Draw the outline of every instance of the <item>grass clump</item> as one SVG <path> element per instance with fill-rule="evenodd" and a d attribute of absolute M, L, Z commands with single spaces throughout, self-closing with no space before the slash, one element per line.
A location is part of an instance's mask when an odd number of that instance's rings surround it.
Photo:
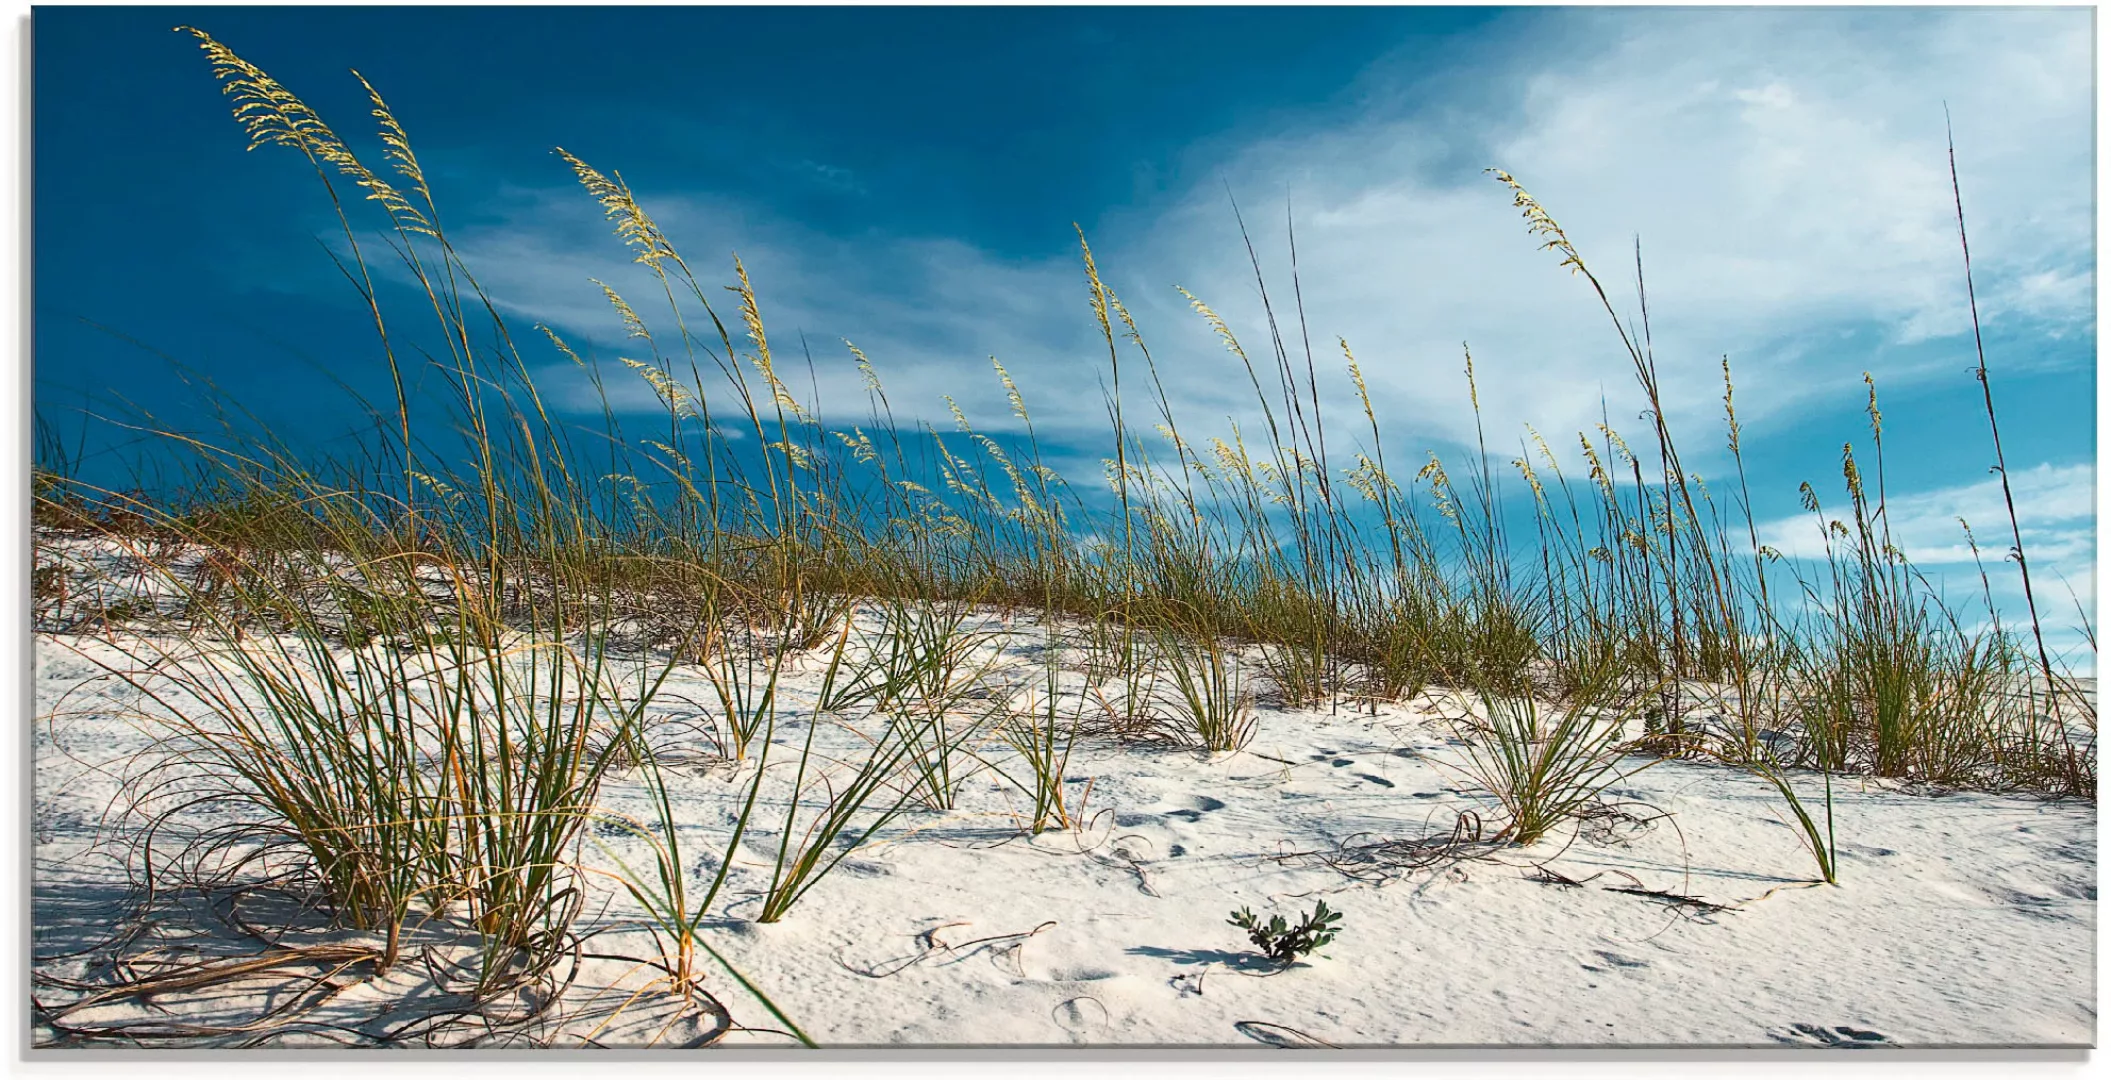
<path fill-rule="evenodd" d="M 1614 700 L 1601 681 L 1569 695 L 1561 703 L 1549 705 L 1531 695 L 1490 690 L 1478 694 L 1484 716 L 1462 720 L 1464 769 L 1473 781 L 1496 799 L 1508 817 L 1500 836 L 1520 846 L 1531 845 L 1565 822 L 1579 818 L 1606 790 L 1649 763 L 1623 768 L 1624 756 L 1637 747 L 1626 732 L 1637 711 Z"/>
<path fill-rule="evenodd" d="M 1180 741 L 1207 752 L 1228 752 L 1242 749 L 1253 738 L 1256 722 L 1252 696 L 1238 659 L 1216 641 L 1162 629 L 1154 634 L 1154 655 L 1163 674 L 1161 697 L 1162 720 Z"/>

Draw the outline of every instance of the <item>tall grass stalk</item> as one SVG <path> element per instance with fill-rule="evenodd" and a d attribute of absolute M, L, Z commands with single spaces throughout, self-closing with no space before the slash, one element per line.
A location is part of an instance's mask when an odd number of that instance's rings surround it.
<path fill-rule="evenodd" d="M 1041 684 L 1028 688 L 1007 705 L 999 728 L 1000 739 L 1012 752 L 1013 770 L 992 766 L 1003 779 L 1024 794 L 1030 806 L 1027 829 L 1032 834 L 1077 826 L 1065 787 L 1066 771 L 1080 728 L 1077 712 L 1064 713 L 1055 650 L 1051 648 L 1041 667 Z"/>

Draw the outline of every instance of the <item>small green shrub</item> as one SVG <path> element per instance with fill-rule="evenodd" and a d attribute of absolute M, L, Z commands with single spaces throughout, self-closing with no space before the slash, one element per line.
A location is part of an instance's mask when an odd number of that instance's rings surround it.
<path fill-rule="evenodd" d="M 1287 965 L 1330 943 L 1338 933 L 1341 913 L 1330 910 L 1322 899 L 1311 914 L 1301 916 L 1301 922 L 1293 928 L 1279 913 L 1263 924 L 1245 907 L 1232 912 L 1229 923 L 1247 931 L 1249 940 L 1269 959 L 1279 964 Z"/>

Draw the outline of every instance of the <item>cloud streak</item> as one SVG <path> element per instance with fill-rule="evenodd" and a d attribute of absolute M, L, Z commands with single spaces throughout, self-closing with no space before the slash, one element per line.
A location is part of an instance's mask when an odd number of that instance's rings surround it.
<path fill-rule="evenodd" d="M 1246 149 L 1226 171 L 1235 189 L 1296 199 L 1308 308 L 1315 324 L 1358 344 L 1391 411 L 1459 440 L 1464 432 L 1451 397 L 1429 391 L 1459 369 L 1459 341 L 1470 340 L 1484 372 L 1483 399 L 1499 429 L 1527 419 L 1559 431 L 1595 420 L 1599 384 L 1633 414 L 1616 337 L 1587 291 L 1528 243 L 1500 191 L 1466 163 L 1500 165 L 1518 175 L 1553 211 L 1631 316 L 1634 236 L 1646 255 L 1653 334 L 1678 419 L 1716 409 L 1718 356 L 1732 356 L 1748 421 L 1792 411 L 1815 396 L 1848 393 L 1864 368 L 1893 385 L 1954 368 L 1968 323 L 1943 143 L 1942 101 L 1954 103 L 1964 144 L 1959 163 L 1978 249 L 1982 314 L 1989 324 L 2049 336 L 2093 333 L 2090 25 L 2059 12 L 1712 11 L 1563 14 L 1537 24 L 1504 62 L 1474 77 L 1499 89 L 1473 109 L 1372 117 L 1329 130 L 1284 135 Z M 1155 229 L 1151 250 L 1189 257 L 1223 235 L 1221 193 L 1203 191 Z M 1201 293 L 1236 296 L 1240 275 L 1221 257 L 1194 259 L 1188 282 Z M 1459 72 L 1415 81 L 1393 96 L 1439 95 Z"/>
<path fill-rule="evenodd" d="M 1969 582 L 1971 591 L 1978 592 L 1974 555 L 1964 529 L 1967 523 L 1991 578 L 1997 577 L 1997 600 L 2021 600 L 2020 582 L 2013 569 L 2002 564 L 2014 541 L 1998 475 L 1969 483 L 1890 497 L 1885 515 L 1893 544 L 1923 569 L 1951 571 L 1946 577 Z M 2011 481 L 2023 544 L 2033 570 L 2041 611 L 2048 613 L 2069 607 L 2063 581 L 2087 607 L 2094 607 L 2095 469 L 2091 462 L 2058 466 L 2043 464 L 2013 473 Z M 1844 521 L 1849 511 L 1842 505 L 1826 505 L 1822 514 L 1802 514 L 1765 523 L 1759 531 L 1761 541 L 1793 559 L 1825 559 L 1827 522 Z"/>

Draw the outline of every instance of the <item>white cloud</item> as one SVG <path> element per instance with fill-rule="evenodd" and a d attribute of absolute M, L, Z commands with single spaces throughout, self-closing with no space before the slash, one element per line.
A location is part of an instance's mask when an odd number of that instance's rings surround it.
<path fill-rule="evenodd" d="M 1731 354 L 1748 423 L 1819 394 L 1849 393 L 1864 367 L 1891 383 L 1918 373 L 1882 356 L 1838 352 L 1844 332 L 1881 326 L 1894 346 L 1960 336 L 1969 329 L 1941 124 L 1945 98 L 1958 117 L 1960 162 L 1984 319 L 2027 317 L 2087 329 L 2092 315 L 2092 57 L 2089 19 L 2081 11 L 1620 11 L 1565 14 L 1539 22 L 1522 50 L 1471 72 L 1476 81 L 1514 89 L 1511 107 L 1373 117 L 1330 130 L 1286 135 L 1248 148 L 1226 172 L 1252 199 L 1294 195 L 1308 307 L 1316 327 L 1357 344 L 1392 415 L 1460 439 L 1458 342 L 1472 340 L 1495 431 L 1529 418 L 1546 430 L 1568 430 L 1595 420 L 1601 382 L 1624 417 L 1637 407 L 1614 332 L 1586 288 L 1531 243 L 1500 189 L 1467 164 L 1500 165 L 1517 175 L 1562 222 L 1625 312 L 1632 312 L 1633 235 L 1642 237 L 1655 342 L 1677 414 L 1713 414 L 1720 391 L 1717 357 Z M 1243 269 L 1230 264 L 1221 192 L 1207 189 L 1153 231 L 1150 248 L 1204 295 L 1241 296 Z M 1440 94 L 1459 72 L 1418 84 Z"/>
<path fill-rule="evenodd" d="M 733 295 L 722 290 L 735 280 L 731 261 L 737 253 L 754 282 L 779 370 L 802 389 L 808 384 L 800 337 L 811 351 L 825 413 L 846 421 L 866 406 L 845 338 L 874 359 L 898 415 L 950 423 L 941 395 L 952 394 L 972 416 L 1001 428 L 1009 408 L 989 357 L 1037 376 L 1020 380 L 1031 404 L 1047 398 L 1080 424 L 1077 389 L 1097 409 L 1089 358 L 1105 354 L 1085 308 L 1081 273 L 1065 259 L 1001 264 L 961 241 L 942 238 L 835 238 L 758 212 L 734 200 L 708 194 L 644 195 L 647 207 L 697 273 L 699 285 L 742 351 L 749 349 Z M 507 319 L 549 323 L 577 349 L 602 361 L 617 408 L 657 409 L 651 390 L 614 362 L 617 357 L 645 358 L 653 347 L 625 336 L 622 322 L 596 281 L 606 283 L 631 304 L 656 334 L 658 351 L 684 365 L 686 354 L 662 284 L 611 235 L 598 206 L 575 188 L 507 190 L 485 214 L 496 223 L 459 232 L 454 243 Z M 724 352 L 715 332 L 684 286 L 676 284 L 688 328 L 704 349 Z M 709 393 L 720 387 L 711 358 L 695 353 Z M 564 374 L 567 363 L 551 372 L 586 393 L 585 380 Z M 1083 388 L 1074 379 L 1078 365 L 1087 373 Z"/>
<path fill-rule="evenodd" d="M 1380 62 L 1358 79 L 1356 115 L 1312 114 L 1298 130 L 1223 135 L 1192 191 L 1161 208 L 1112 212 L 1093 236 L 1102 267 L 1139 317 L 1183 415 L 1196 423 L 1254 411 L 1245 376 L 1171 287 L 1185 284 L 1223 313 L 1264 363 L 1269 336 L 1223 188 L 1240 195 L 1294 352 L 1301 354 L 1284 244 L 1283 197 L 1294 205 L 1303 299 L 1323 384 L 1346 393 L 1334 337 L 1346 336 L 1362 361 L 1390 436 L 1417 446 L 1470 439 L 1460 343 L 1472 343 L 1491 438 L 1507 446 L 1526 419 L 1553 437 L 1597 421 L 1602 393 L 1616 427 L 1640 408 L 1617 337 L 1586 287 L 1539 250 L 1483 164 L 1509 168 L 1561 219 L 1627 315 L 1632 311 L 1632 236 L 1640 234 L 1648 262 L 1652 331 L 1675 422 L 1710 423 L 1720 400 L 1718 357 L 1731 354 L 1747 426 L 1792 418 L 1799 404 L 1857 397 L 1864 368 L 1889 388 L 1969 363 L 1966 316 L 1941 121 L 1944 101 L 1954 110 L 1983 317 L 2039 337 L 2093 333 L 2093 61 L 2089 12 L 2081 10 L 1625 10 L 1535 13 L 1499 21 L 1481 46 L 1439 71 Z M 1101 431 L 1103 355 L 1072 252 L 1017 262 L 949 237 L 825 236 L 723 194 L 640 192 L 715 288 L 724 252 L 739 249 L 755 278 L 781 356 L 806 329 L 833 409 L 863 401 L 837 338 L 856 340 L 879 363 L 898 411 L 944 421 L 943 392 L 994 428 L 1006 415 L 987 357 L 997 354 L 1018 378 L 1044 427 Z M 499 224 L 461 234 L 460 245 L 506 304 L 617 347 L 621 330 L 587 276 L 602 276 L 637 299 L 641 280 L 580 192 L 510 192 Z M 1995 356 L 2011 371 L 2033 356 Z"/>

